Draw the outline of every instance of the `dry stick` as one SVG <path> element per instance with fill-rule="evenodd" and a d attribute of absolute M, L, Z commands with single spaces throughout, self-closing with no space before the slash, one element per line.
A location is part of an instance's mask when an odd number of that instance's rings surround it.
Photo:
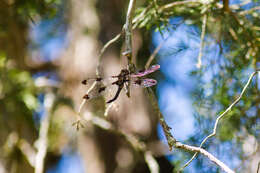
<path fill-rule="evenodd" d="M 175 142 L 177 143 L 173 146 L 176 148 L 185 149 L 183 150 L 199 153 L 205 156 L 210 160 L 217 165 L 224 171 L 228 173 L 236 173 L 232 170 L 226 165 L 210 153 L 204 149 L 199 147 L 190 146 L 185 144 L 179 143 L 181 142 Z"/>
<path fill-rule="evenodd" d="M 204 14 L 203 18 L 202 27 L 201 37 L 200 46 L 198 58 L 197 68 L 200 68 L 202 64 L 202 60 L 201 62 L 203 51 L 204 43 L 204 39 L 206 31 L 207 15 L 208 14 Z"/>
<path fill-rule="evenodd" d="M 35 173 L 43 173 L 44 167 L 44 160 L 46 155 L 48 143 L 48 132 L 50 120 L 50 116 L 51 116 L 50 110 L 53 104 L 54 100 L 54 95 L 51 93 L 47 93 L 44 102 L 44 106 L 47 112 L 41 122 L 38 141 L 37 139 L 36 144 L 37 151 L 35 159 Z"/>
<path fill-rule="evenodd" d="M 158 113 L 158 116 L 159 122 L 162 127 L 168 143 L 169 149 L 172 150 L 173 144 L 177 142 L 175 138 L 172 135 L 170 131 L 171 129 L 171 127 L 169 127 L 160 111 L 158 103 L 156 97 L 151 88 L 147 88 L 146 90 L 153 108 L 154 108 L 156 113 Z"/>
<path fill-rule="evenodd" d="M 190 5 L 192 3 L 197 3 L 201 4 L 201 1 L 197 0 L 185 0 L 183 1 L 177 1 L 164 5 L 159 8 L 159 12 L 160 12 L 173 7 L 179 5 L 189 4 Z"/>
<path fill-rule="evenodd" d="M 124 31 L 125 29 L 125 41 L 126 47 L 125 52 L 128 59 L 128 65 L 129 67 L 132 63 L 132 20 L 135 7 L 135 4 L 136 0 L 130 0 L 127 13 L 125 26 Z"/>
<path fill-rule="evenodd" d="M 252 73 L 249 78 L 241 93 L 237 99 L 221 114 L 220 114 L 216 120 L 214 127 L 213 132 L 209 135 L 201 142 L 200 147 L 201 148 L 206 141 L 210 138 L 216 135 L 216 131 L 217 129 L 218 123 L 226 114 L 228 112 L 232 109 L 232 107 L 238 103 L 242 97 L 247 88 L 251 81 L 254 76 L 258 73 L 260 72 L 258 71 L 256 71 Z M 194 159 L 197 155 L 199 153 L 195 153 L 192 157 L 180 170 L 182 170 L 190 164 Z"/>
<path fill-rule="evenodd" d="M 237 14 L 241 15 L 245 15 L 251 13 L 255 11 L 260 10 L 260 6 L 258 6 L 251 8 L 252 9 L 242 11 Z"/>
<path fill-rule="evenodd" d="M 259 173 L 260 169 L 260 162 L 258 162 L 257 172 L 255 173 Z"/>
<path fill-rule="evenodd" d="M 159 51 L 165 43 L 167 40 L 166 38 L 165 40 L 164 40 L 158 45 L 149 58 L 145 66 L 145 69 L 149 68 L 152 62 Z"/>
<path fill-rule="evenodd" d="M 220 167 L 220 168 L 226 172 L 231 173 L 235 173 L 231 169 L 218 159 L 204 149 L 203 148 L 187 145 L 177 141 L 172 135 L 170 131 L 171 128 L 169 127 L 163 117 L 163 116 L 160 111 L 155 96 L 153 92 L 149 87 L 147 90 L 149 92 L 147 92 L 150 99 L 153 107 L 155 108 L 157 113 L 158 113 L 158 116 L 160 124 L 162 127 L 168 143 L 170 150 L 172 150 L 172 146 L 173 147 L 188 151 L 193 152 L 201 153 L 202 154 L 212 161 L 214 163 Z"/>
<path fill-rule="evenodd" d="M 135 67 L 133 63 L 132 62 L 132 23 L 135 6 L 136 0 L 130 0 L 128 7 L 127 13 L 125 27 L 124 29 L 125 33 L 125 45 L 126 47 L 124 52 L 123 53 L 127 58 L 127 68 L 130 72 L 134 72 L 135 71 Z M 130 82 L 126 83 L 126 90 L 127 92 L 126 94 L 129 98 L 130 96 Z"/>
<path fill-rule="evenodd" d="M 26 158 L 28 162 L 31 165 L 29 166 L 35 167 L 35 160 L 36 152 L 34 148 L 24 139 L 20 139 L 19 143 L 19 147 L 21 151 Z"/>
<path fill-rule="evenodd" d="M 153 157 L 151 152 L 150 151 L 146 151 L 144 155 L 145 159 L 146 162 L 149 168 L 151 173 L 159 173 L 159 166 L 157 162 L 154 157 Z"/>

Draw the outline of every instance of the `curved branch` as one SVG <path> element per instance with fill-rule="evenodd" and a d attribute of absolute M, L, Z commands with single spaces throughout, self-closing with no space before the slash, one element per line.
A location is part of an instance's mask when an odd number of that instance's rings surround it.
<path fill-rule="evenodd" d="M 245 92 L 247 88 L 251 82 L 253 77 L 258 73 L 260 73 L 260 70 L 253 72 L 250 76 L 247 82 L 239 96 L 223 113 L 219 115 L 215 122 L 213 132 L 209 135 L 201 142 L 200 147 L 201 148 L 206 141 L 210 138 L 216 135 L 216 133 L 219 121 L 230 111 L 233 107 L 234 106 L 240 101 Z M 194 159 L 197 155 L 199 153 L 195 153 L 192 157 L 181 169 L 182 170 L 190 164 Z"/>

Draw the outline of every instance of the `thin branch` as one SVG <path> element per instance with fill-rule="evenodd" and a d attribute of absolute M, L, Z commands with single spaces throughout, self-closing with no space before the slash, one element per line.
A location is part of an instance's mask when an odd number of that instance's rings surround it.
<path fill-rule="evenodd" d="M 192 3 L 197 3 L 201 4 L 201 1 L 197 0 L 185 0 L 183 1 L 177 1 L 164 5 L 159 8 L 159 12 L 166 10 L 179 5 L 191 4 Z"/>
<path fill-rule="evenodd" d="M 98 59 L 98 64 L 96 70 L 96 75 L 99 76 L 100 76 L 100 72 L 101 70 L 100 71 L 101 66 L 100 68 L 102 57 L 107 48 L 114 43 L 121 37 L 124 32 L 124 29 L 122 29 L 122 31 L 109 41 L 104 45 L 100 52 Z"/>
<path fill-rule="evenodd" d="M 226 165 L 210 153 L 204 149 L 200 147 L 188 146 L 190 145 L 183 144 L 179 142 L 176 142 L 174 146 L 176 148 L 183 149 L 187 151 L 191 151 L 194 152 L 199 153 L 205 156 L 210 160 L 217 165 L 224 171 L 228 173 L 236 173 L 232 170 Z"/>
<path fill-rule="evenodd" d="M 158 54 L 159 51 L 166 42 L 169 37 L 168 38 L 162 41 L 156 48 L 151 55 L 146 63 L 145 68 L 145 69 L 149 68 L 149 67 L 157 54 Z"/>
<path fill-rule="evenodd" d="M 44 101 L 44 106 L 46 110 L 46 114 L 44 116 L 40 126 L 39 137 L 37 141 L 36 140 L 36 145 L 37 151 L 35 159 L 35 173 L 43 173 L 44 167 L 44 160 L 46 155 L 48 143 L 48 132 L 50 120 L 50 116 L 51 116 L 50 110 L 53 104 L 54 100 L 54 95 L 51 93 L 47 93 L 45 97 L 46 97 Z"/>
<path fill-rule="evenodd" d="M 209 135 L 201 142 L 200 147 L 201 148 L 206 141 L 210 138 L 216 135 L 217 127 L 219 122 L 233 107 L 234 106 L 240 101 L 247 88 L 252 80 L 252 79 L 256 74 L 260 72 L 260 71 L 256 71 L 252 73 L 249 78 L 247 82 L 239 96 L 223 113 L 219 115 L 215 122 L 213 132 Z M 182 170 L 190 164 L 194 159 L 197 155 L 199 153 L 195 153 L 192 157 L 181 169 Z"/>
<path fill-rule="evenodd" d="M 258 162 L 257 172 L 255 173 L 260 173 L 260 162 Z"/>
<path fill-rule="evenodd" d="M 123 51 L 123 55 L 127 57 L 127 68 L 130 72 L 134 72 L 135 70 L 135 66 L 132 61 L 132 23 L 135 6 L 136 0 L 130 0 L 128 7 L 127 16 L 126 16 L 125 31 L 125 45 L 126 47 L 124 53 Z M 130 82 L 126 83 L 126 88 L 127 92 L 126 94 L 129 98 L 130 96 Z"/>
<path fill-rule="evenodd" d="M 29 164 L 33 167 L 35 167 L 35 163 L 36 153 L 35 149 L 24 139 L 20 139 L 19 142 L 19 144 L 18 145 L 21 151 L 26 158 Z"/>
<path fill-rule="evenodd" d="M 150 151 L 146 151 L 144 155 L 145 159 L 146 162 L 149 168 L 151 173 L 159 173 L 159 166 L 157 162 L 154 157 L 153 157 L 151 152 Z"/>
<path fill-rule="evenodd" d="M 145 15 L 147 12 L 152 6 L 152 4 L 149 4 L 137 17 L 136 15 L 132 22 L 133 24 L 133 29 L 134 29 L 139 25 L 139 21 L 140 22 L 144 19 Z"/>
<path fill-rule="evenodd" d="M 134 12 L 136 0 L 130 0 L 128 7 L 128 9 L 126 18 L 125 29 L 124 27 L 125 33 L 125 46 L 126 44 L 125 52 L 126 57 L 127 55 L 128 61 L 128 65 L 129 67 L 132 63 L 132 20 Z"/>
<path fill-rule="evenodd" d="M 171 129 L 172 128 L 168 126 L 168 125 L 164 119 L 164 118 L 161 112 L 160 111 L 158 103 L 156 97 L 151 88 L 147 88 L 146 92 L 148 95 L 153 108 L 155 109 L 155 113 L 156 111 L 158 115 L 159 122 L 162 127 L 167 140 L 170 151 L 172 150 L 174 143 L 176 143 L 176 140 L 172 135 L 170 131 Z"/>
<path fill-rule="evenodd" d="M 220 168 L 226 172 L 231 173 L 235 173 L 231 169 L 222 162 L 215 157 L 211 154 L 202 148 L 200 147 L 191 146 L 178 142 L 172 135 L 170 131 L 171 128 L 168 126 L 161 113 L 159 109 L 157 101 L 153 92 L 149 87 L 147 91 L 147 92 L 152 104 L 152 105 L 156 110 L 157 113 L 158 111 L 158 115 L 159 121 L 162 127 L 168 143 L 170 151 L 173 147 L 176 148 L 182 149 L 188 151 L 199 153 L 203 154 L 205 156 L 209 159 L 214 163 L 220 167 Z"/>
<path fill-rule="evenodd" d="M 201 62 L 203 52 L 204 44 L 204 39 L 206 31 L 207 15 L 208 14 L 204 14 L 203 18 L 202 27 L 201 37 L 200 40 L 201 40 L 200 42 L 200 46 L 198 58 L 197 68 L 200 68 L 202 64 L 202 60 Z"/>
<path fill-rule="evenodd" d="M 237 14 L 241 15 L 246 15 L 255 11 L 260 10 L 260 6 L 255 6 L 257 7 L 254 7 L 250 9 L 242 11 Z"/>

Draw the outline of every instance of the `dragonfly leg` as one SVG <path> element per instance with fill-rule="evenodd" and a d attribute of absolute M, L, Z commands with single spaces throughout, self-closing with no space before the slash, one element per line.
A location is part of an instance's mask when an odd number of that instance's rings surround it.
<path fill-rule="evenodd" d="M 118 89 L 114 97 L 115 98 L 110 99 L 112 100 L 107 101 L 107 103 L 110 103 L 116 100 L 118 97 L 123 87 L 124 86 L 118 86 Z"/>

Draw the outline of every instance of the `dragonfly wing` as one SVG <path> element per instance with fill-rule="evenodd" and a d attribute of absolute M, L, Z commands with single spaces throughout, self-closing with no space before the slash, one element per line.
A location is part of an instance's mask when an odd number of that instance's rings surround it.
<path fill-rule="evenodd" d="M 157 81 L 153 79 L 145 78 L 147 79 L 140 79 L 133 81 L 135 86 L 139 86 L 144 87 L 144 88 L 153 86 L 157 84 Z"/>
<path fill-rule="evenodd" d="M 154 65 L 147 69 L 142 71 L 137 72 L 139 73 L 131 74 L 131 77 L 141 77 L 149 74 L 159 69 L 160 69 L 160 65 L 156 64 L 158 65 Z"/>

